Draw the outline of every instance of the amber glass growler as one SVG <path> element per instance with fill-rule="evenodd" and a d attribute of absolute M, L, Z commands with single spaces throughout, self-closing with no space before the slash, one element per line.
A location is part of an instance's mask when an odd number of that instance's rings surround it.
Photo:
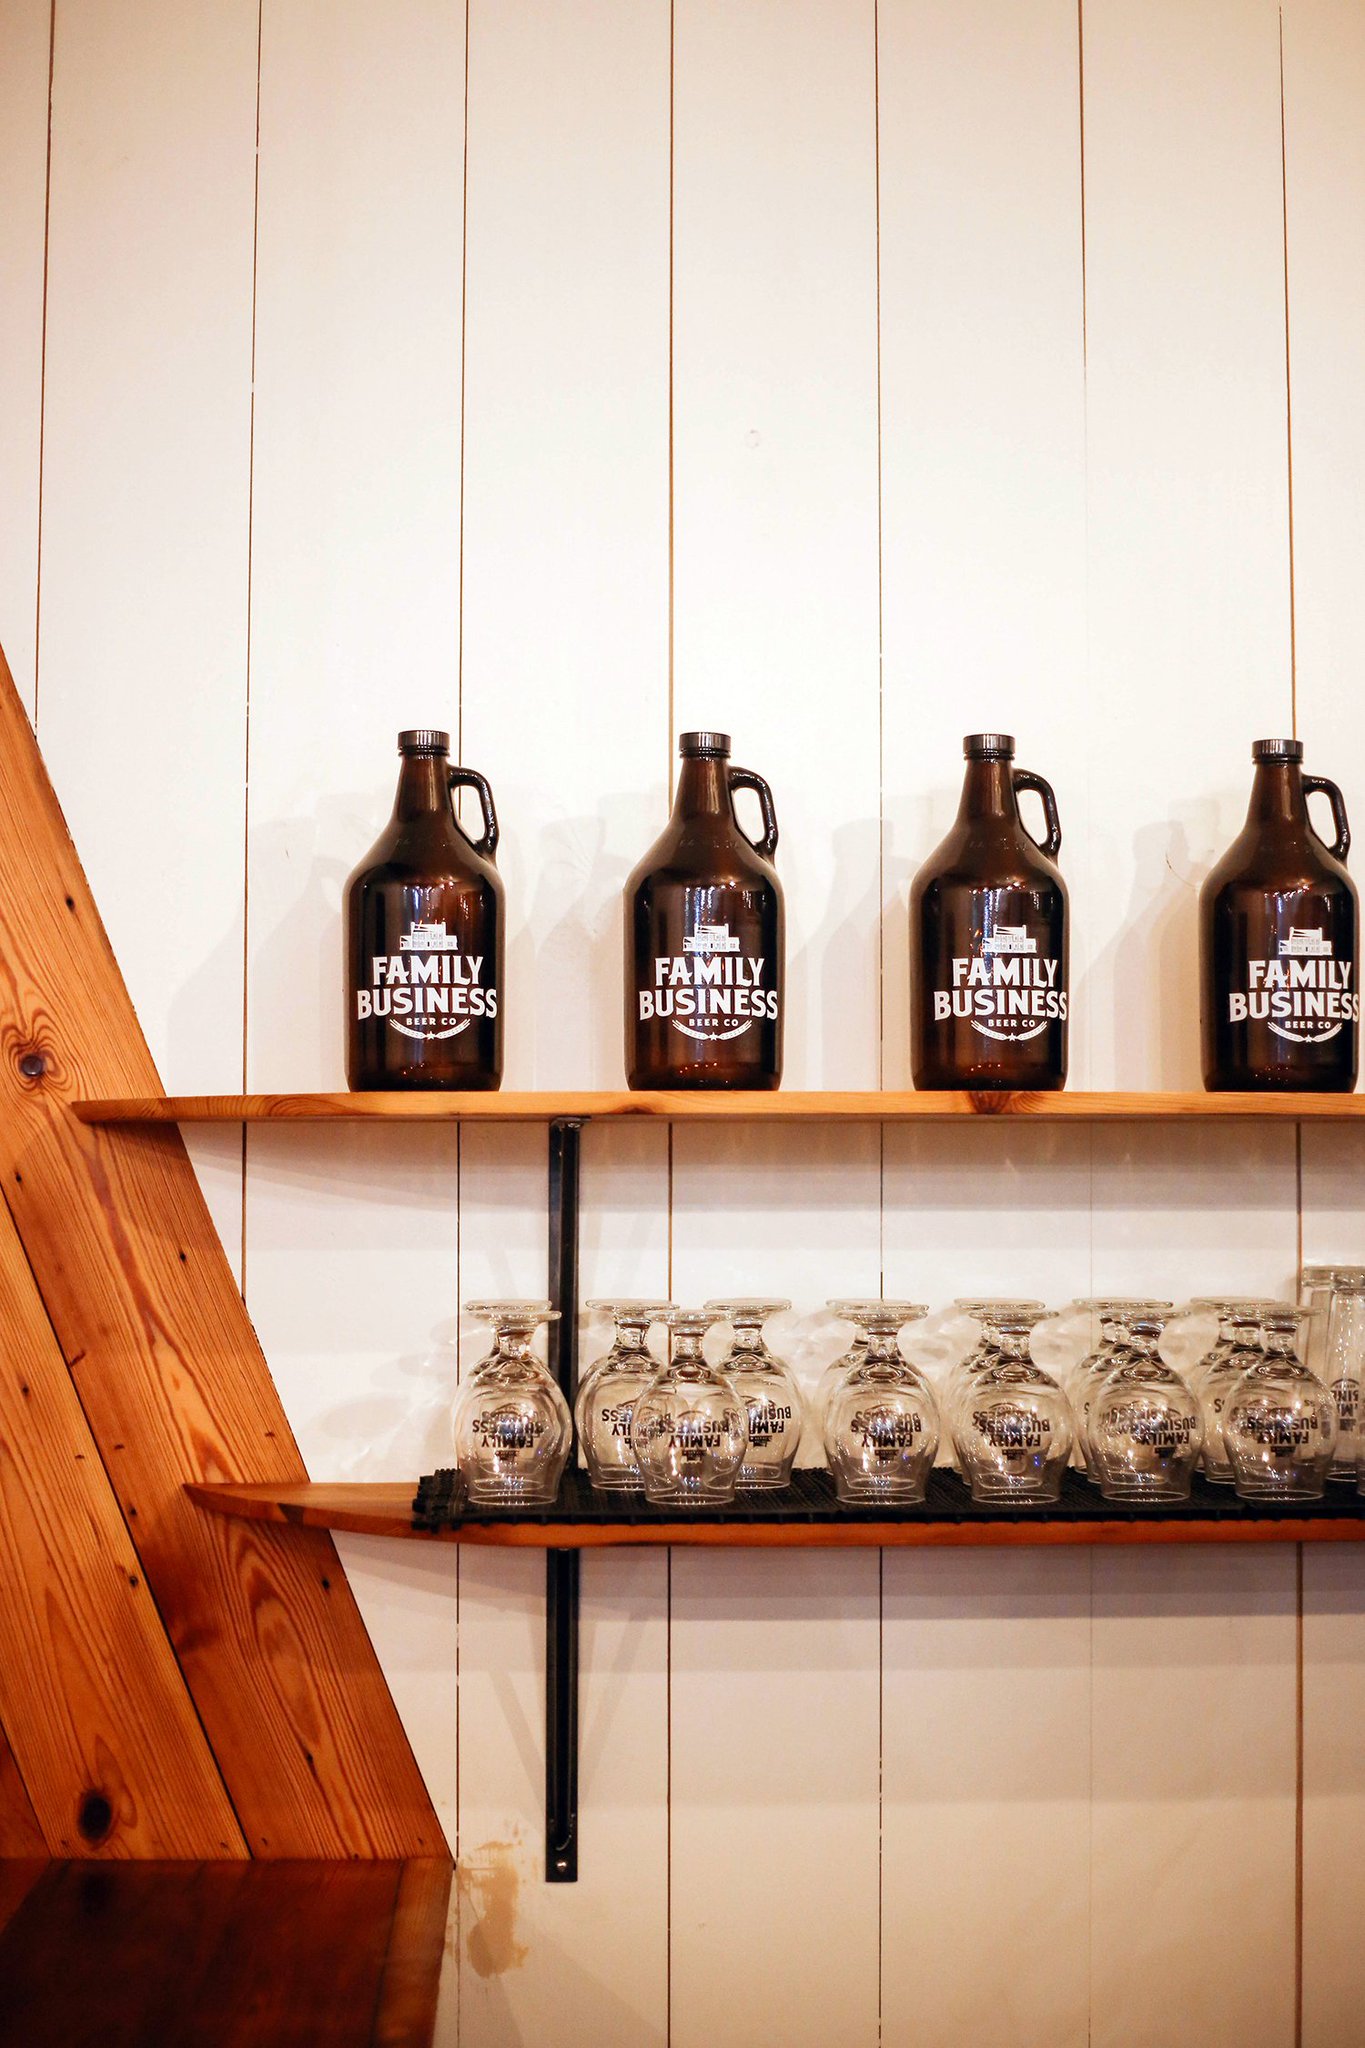
<path fill-rule="evenodd" d="M 989 732 L 965 738 L 966 772 L 956 824 L 914 878 L 910 896 L 912 1069 L 915 1088 L 1028 1091 L 1061 1089 L 1067 1079 L 1069 899 L 1055 860 L 1061 840 L 1054 792 L 1042 777 L 1013 768 L 1014 739 Z M 1034 790 L 1042 799 L 1047 835 L 1041 846 L 1026 830 L 1017 805 L 1019 790 Z"/>
<path fill-rule="evenodd" d="M 492 795 L 484 776 L 448 761 L 449 736 L 439 730 L 417 729 L 399 733 L 401 767 L 393 812 L 384 832 L 348 880 L 345 893 L 346 953 L 347 1073 L 351 1089 L 496 1089 L 501 1083 L 504 891 L 494 860 L 499 831 Z M 452 792 L 463 785 L 478 791 L 484 832 L 474 841 L 460 828 Z"/>
<path fill-rule="evenodd" d="M 1357 892 L 1345 865 L 1351 837 L 1342 794 L 1334 781 L 1302 773 L 1303 746 L 1298 740 L 1270 739 L 1253 743 L 1254 779 L 1245 827 L 1202 886 L 1200 897 L 1201 1006 L 1204 1080 L 1208 1090 L 1352 1091 L 1357 1077 L 1360 1002 L 1357 974 L 1359 912 Z M 1309 819 L 1307 797 L 1318 790 L 1328 797 L 1335 833 L 1329 847 Z"/>
<path fill-rule="evenodd" d="M 631 1089 L 678 1088 L 774 1089 L 780 1084 L 782 1066 L 784 911 L 781 887 L 772 861 L 778 835 L 771 790 L 762 777 L 729 764 L 730 736 L 705 730 L 680 735 L 681 770 L 669 826 L 633 871 L 625 890 L 625 1060 Z M 764 830 L 756 843 L 741 829 L 734 811 L 733 792 L 750 789 L 758 796 Z"/>

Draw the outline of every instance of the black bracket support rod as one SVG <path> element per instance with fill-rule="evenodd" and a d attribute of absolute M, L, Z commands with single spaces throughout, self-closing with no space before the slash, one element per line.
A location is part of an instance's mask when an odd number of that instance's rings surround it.
<path fill-rule="evenodd" d="M 546 1882 L 576 1882 L 578 1873 L 578 1731 L 580 1552 L 550 1549 L 546 1554 Z M 578 1326 L 578 1274 L 581 1124 L 576 1120 L 556 1119 L 549 1128 L 549 1296 L 561 1319 L 550 1327 L 550 1357 L 555 1376 L 572 1410 L 577 1390 Z"/>

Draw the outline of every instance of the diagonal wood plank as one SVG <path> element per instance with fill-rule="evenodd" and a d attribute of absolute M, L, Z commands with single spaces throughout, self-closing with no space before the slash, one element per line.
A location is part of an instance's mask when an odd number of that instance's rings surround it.
<path fill-rule="evenodd" d="M 22 1857 L 0 1857 L 0 1930 L 1 1932 L 43 1877 L 57 1866 L 38 1855 L 26 1855 Z"/>
<path fill-rule="evenodd" d="M 0 1171 L 23 1246 L 251 1850 L 267 1857 L 416 1856 L 440 1853 L 441 1832 L 329 1537 L 226 1524 L 199 1511 L 182 1493 L 188 1480 L 305 1477 L 290 1429 L 177 1132 L 92 1130 L 70 1114 L 71 1098 L 89 1093 L 158 1092 L 157 1076 L 13 683 L 0 656 L 0 749 L 10 812 L 0 857 Z"/>
<path fill-rule="evenodd" d="M 0 1726 L 0 1864 L 11 1859 L 45 1858 L 46 1850 L 41 1830 L 3 1728 Z"/>
<path fill-rule="evenodd" d="M 4 1655 L 0 1659 L 0 1712 L 50 1855 L 154 1858 L 245 1857 L 243 1837 L 151 1596 L 7 1209 L 0 1203 L 0 1325 L 6 1333 L 0 1368 L 0 1607 L 4 1615 Z"/>

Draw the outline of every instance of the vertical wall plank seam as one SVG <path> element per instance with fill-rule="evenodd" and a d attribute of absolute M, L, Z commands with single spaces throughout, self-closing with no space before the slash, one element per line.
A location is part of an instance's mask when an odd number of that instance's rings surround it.
<path fill-rule="evenodd" d="M 1078 105 L 1079 113 L 1079 206 L 1082 318 L 1082 350 L 1083 372 L 1088 356 L 1087 286 L 1086 261 L 1085 120 L 1084 27 L 1084 0 L 1077 0 Z"/>
<path fill-rule="evenodd" d="M 889 909 L 886 894 L 887 803 L 886 798 L 884 578 L 883 361 L 881 217 L 880 0 L 872 0 L 872 38 L 875 418 L 878 837 L 878 922 L 877 1087 L 885 1088 L 886 1016 L 886 956 Z M 885 1645 L 884 1552 L 879 1549 L 877 1563 L 877 2043 L 881 2048 L 884 2032 L 885 1819 Z M 879 1293 L 886 1295 L 886 1126 L 878 1125 L 878 1247 Z"/>
<path fill-rule="evenodd" d="M 258 0 L 253 190 L 250 368 L 248 424 L 248 487 L 245 688 L 243 748 L 243 878 L 241 1075 L 244 1094 L 248 1087 L 249 1042 L 250 910 L 250 843 L 251 693 L 253 626 L 255 433 L 261 133 L 261 94 L 264 0 Z M 240 1193 L 239 1291 L 245 1304 L 246 1293 L 249 1126 L 244 1122 L 241 1127 L 239 1170 Z"/>
<path fill-rule="evenodd" d="M 46 412 L 46 350 L 47 344 L 53 137 L 53 108 L 55 61 L 56 0 L 51 0 L 49 19 L 49 58 L 45 174 L 39 388 L 39 415 L 34 618 L 33 720 L 35 733 L 38 728 L 41 637 L 41 598 Z"/>
<path fill-rule="evenodd" d="M 666 789 L 671 807 L 674 785 L 675 663 L 676 650 L 675 477 L 676 427 L 675 312 L 676 266 L 676 0 L 669 0 L 667 336 L 667 620 Z M 667 1554 L 665 1589 L 665 1696 L 666 1730 L 665 1789 L 665 2048 L 673 2048 L 673 1828 L 672 1549 Z M 667 1129 L 666 1168 L 667 1232 L 667 1295 L 671 1301 L 674 1291 L 674 1236 L 675 1130 L 671 1122 Z"/>
<path fill-rule="evenodd" d="M 1085 57 L 1084 0 L 1077 0 L 1076 23 L 1077 103 L 1077 155 L 1082 361 L 1081 395 L 1083 676 L 1087 700 L 1093 679 L 1090 632 L 1089 576 L 1090 558 L 1090 470 L 1088 358 L 1088 229 L 1086 199 Z M 1086 1791 L 1087 1838 L 1085 1911 L 1087 1950 L 1085 1997 L 1087 2042 L 1093 2037 L 1095 1962 L 1094 1919 L 1095 1854 L 1094 1744 L 1095 1740 L 1095 1552 L 1091 1550 L 1086 1559 L 1086 1596 L 1088 1669 Z M 1095 1131 L 1093 1124 L 1086 1133 L 1087 1199 L 1086 1208 L 1088 1293 L 1094 1293 Z M 1094 872 L 1093 746 L 1086 745 L 1086 811 L 1087 869 Z M 1087 1004 L 1086 1037 L 1086 1079 L 1093 1085 L 1093 1033 Z"/>
<path fill-rule="evenodd" d="M 1284 339 L 1288 556 L 1288 585 L 1291 709 L 1291 736 L 1298 737 L 1296 603 L 1294 549 L 1294 516 L 1292 394 L 1290 335 L 1289 270 L 1287 196 L 1287 167 L 1283 7 L 1278 14 L 1281 201 L 1283 254 Z"/>
<path fill-rule="evenodd" d="M 457 503 L 456 758 L 463 763 L 463 694 L 464 678 L 467 352 L 470 84 L 473 0 L 464 0 L 464 68 L 462 85 L 460 303 L 459 368 L 459 469 Z M 454 1857 L 457 1911 L 459 1900 L 463 1797 L 461 1687 L 462 1545 L 456 1545 L 454 1584 L 455 1615 L 454 1724 L 455 1772 Z M 462 1129 L 457 1125 L 455 1139 L 455 1269 L 456 1389 L 462 1376 L 461 1309 L 463 1290 L 462 1261 L 463 1175 Z M 456 1939 L 457 1968 L 455 2042 L 463 2041 L 463 1925 L 458 1924 Z"/>
<path fill-rule="evenodd" d="M 455 2048 L 463 2042 L 462 1988 L 463 1982 L 463 1924 L 460 1910 L 462 1777 L 461 1772 L 461 1569 L 463 1545 L 456 1543 L 454 1573 L 455 1622 L 454 1645 L 453 1700 L 455 1787 L 454 1839 L 453 1843 L 455 1930 L 455 2007 L 454 2038 Z M 459 1335 L 460 1305 L 463 1293 L 462 1266 L 462 1125 L 455 1128 L 455 1275 L 456 1381 L 458 1389 L 460 1370 Z M 468 11 L 466 7 L 466 45 L 468 34 Z M 466 107 L 468 70 L 466 55 Z M 461 435 L 461 465 L 464 444 Z"/>
<path fill-rule="evenodd" d="M 1298 738 L 1296 575 L 1295 571 L 1291 337 L 1287 177 L 1287 129 L 1285 84 L 1284 18 L 1282 5 L 1277 11 L 1284 351 L 1286 480 L 1291 736 Z M 1295 1802 L 1294 1825 L 1294 2048 L 1302 2048 L 1304 2001 L 1304 1574 L 1302 1544 L 1295 1550 Z M 1295 1186 L 1296 1278 L 1302 1273 L 1304 1241 L 1303 1125 L 1295 1122 Z"/>
<path fill-rule="evenodd" d="M 468 249 L 470 27 L 473 0 L 466 0 L 464 28 L 463 128 L 462 143 L 460 360 L 458 406 L 460 447 L 457 520 L 457 584 L 456 677 L 457 694 L 456 759 L 463 763 L 464 611 L 466 434 Z"/>
<path fill-rule="evenodd" d="M 670 0 L 669 24 L 668 192 L 669 196 L 667 316 L 668 325 L 667 396 L 667 516 L 668 555 L 667 582 L 667 705 L 666 784 L 671 804 L 673 788 L 673 752 L 675 652 L 675 332 L 674 304 L 675 288 L 675 151 L 676 133 L 675 106 L 676 0 Z M 671 1215 L 672 1167 L 670 1139 L 670 1164 L 669 1187 Z"/>
<path fill-rule="evenodd" d="M 880 17 L 878 0 L 873 0 L 874 290 L 876 417 L 876 503 L 878 700 L 877 733 L 879 823 L 878 852 L 878 1016 L 877 1089 L 885 1088 L 885 971 L 888 909 L 886 901 L 885 692 L 884 574 L 883 395 L 881 220 L 880 56 Z"/>
<path fill-rule="evenodd" d="M 1304 1795 L 1305 1773 L 1304 1710 L 1304 1545 L 1295 1545 L 1296 1592 L 1295 1680 L 1296 1698 L 1294 1880 L 1294 2040 L 1295 2048 L 1302 2048 L 1304 2001 Z"/>

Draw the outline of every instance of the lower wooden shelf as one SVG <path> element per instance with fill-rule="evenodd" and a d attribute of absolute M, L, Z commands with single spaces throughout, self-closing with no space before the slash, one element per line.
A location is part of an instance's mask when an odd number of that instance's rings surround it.
<path fill-rule="evenodd" d="M 1042 1511 L 977 1508 L 955 1473 L 935 1471 L 925 1506 L 890 1516 L 879 1510 L 848 1510 L 836 1504 L 827 1472 L 798 1471 L 790 1493 L 679 1518 L 630 1496 L 594 1495 L 582 1473 L 570 1472 L 555 1508 L 520 1516 L 491 1512 L 433 1530 L 413 1527 L 414 1483 L 260 1485 L 191 1483 L 185 1490 L 199 1505 L 231 1517 L 437 1542 L 548 1550 L 667 1545 L 728 1548 L 1096 1546 L 1365 1541 L 1365 1502 L 1346 1486 L 1330 1486 L 1325 1501 L 1264 1508 L 1241 1503 L 1226 1490 L 1198 1480 L 1188 1507 L 1124 1509 L 1103 1501 L 1078 1473 L 1068 1474 L 1060 1504 Z"/>

